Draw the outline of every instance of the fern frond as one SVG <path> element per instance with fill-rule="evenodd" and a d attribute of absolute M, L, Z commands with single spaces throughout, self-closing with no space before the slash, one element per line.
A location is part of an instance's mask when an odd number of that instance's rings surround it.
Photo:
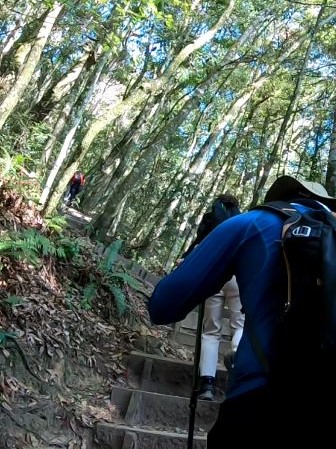
<path fill-rule="evenodd" d="M 62 247 L 56 247 L 56 256 L 61 259 L 66 259 L 66 253 L 64 248 Z"/>
<path fill-rule="evenodd" d="M 78 256 L 80 252 L 80 246 L 77 240 L 70 240 L 70 239 L 66 237 L 62 237 L 56 241 L 57 247 L 58 249 L 62 248 L 63 253 L 65 254 L 63 255 L 58 256 L 62 258 L 69 259 Z"/>
<path fill-rule="evenodd" d="M 23 240 L 27 243 L 28 247 L 40 253 L 44 256 L 52 255 L 56 255 L 56 247 L 50 239 L 36 231 L 31 229 L 23 232 L 22 235 Z"/>
<path fill-rule="evenodd" d="M 107 247 L 105 256 L 103 262 L 101 263 L 101 267 L 102 269 L 110 272 L 117 258 L 123 242 L 122 240 L 115 240 L 114 242 Z"/>
<path fill-rule="evenodd" d="M 128 284 L 129 286 L 135 290 L 139 291 L 143 291 L 143 288 L 140 282 L 132 276 L 130 274 L 121 272 L 119 273 L 111 273 L 110 276 L 116 278 L 117 278 Z"/>
<path fill-rule="evenodd" d="M 83 297 L 81 301 L 81 307 L 86 310 L 90 310 L 92 306 L 92 301 L 95 297 L 97 293 L 97 286 L 96 284 L 91 282 L 84 287 L 83 293 Z"/>
<path fill-rule="evenodd" d="M 67 222 L 65 218 L 64 217 L 60 215 L 55 215 L 57 216 L 49 217 L 45 217 L 45 222 L 48 229 L 55 232 L 55 233 L 60 234 L 64 231 L 67 226 Z"/>
<path fill-rule="evenodd" d="M 14 333 L 10 332 L 6 332 L 0 331 L 0 347 L 1 347 L 5 346 L 9 338 L 17 338 L 17 335 Z"/>
<path fill-rule="evenodd" d="M 30 261 L 34 265 L 38 264 L 38 255 L 35 247 L 28 241 L 24 239 L 20 238 L 16 239 L 7 238 L 0 243 L 0 253 L 14 258 L 19 260 L 22 259 L 26 259 Z"/>
<path fill-rule="evenodd" d="M 0 159 L 0 165 L 2 177 L 6 177 L 8 173 L 10 173 L 14 168 L 14 163 L 11 156 L 7 150 L 3 149 L 2 152 L 3 152 L 3 156 Z"/>
<path fill-rule="evenodd" d="M 120 316 L 122 316 L 125 312 L 127 307 L 126 302 L 126 298 L 122 290 L 118 287 L 114 285 L 110 284 L 109 283 L 109 288 L 114 297 L 116 304 L 119 317 Z"/>

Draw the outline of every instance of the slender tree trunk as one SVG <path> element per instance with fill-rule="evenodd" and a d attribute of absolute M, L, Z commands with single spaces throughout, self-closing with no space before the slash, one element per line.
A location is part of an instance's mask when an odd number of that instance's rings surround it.
<path fill-rule="evenodd" d="M 142 149 L 136 162 L 132 169 L 127 175 L 122 177 L 118 182 L 111 187 L 107 200 L 105 209 L 95 217 L 92 223 L 95 229 L 100 231 L 101 234 L 107 232 L 116 216 L 119 206 L 119 202 L 122 202 L 126 193 L 133 189 L 141 183 L 143 175 L 149 165 L 150 165 L 157 155 L 153 148 L 158 148 L 162 139 L 169 135 L 169 129 L 175 129 L 184 121 L 194 103 L 195 98 L 189 98 L 177 113 L 175 117 L 171 118 L 169 126 L 162 124 L 161 128 L 157 131 L 157 134 L 153 136 L 152 140 Z"/>
<path fill-rule="evenodd" d="M 47 15 L 38 34 L 35 42 L 30 51 L 24 66 L 15 83 L 0 105 L 0 128 L 1 130 L 4 124 L 15 108 L 28 85 L 33 75 L 42 53 L 44 47 L 48 39 L 54 24 L 63 7 L 64 6 L 56 2 L 54 6 Z"/>
<path fill-rule="evenodd" d="M 321 125 L 318 125 L 315 129 L 315 134 L 314 151 L 311 157 L 311 163 L 309 179 L 313 181 L 317 181 L 320 182 L 321 178 L 318 168 L 318 158 L 320 150 L 320 140 L 322 137 L 322 129 Z"/>
<path fill-rule="evenodd" d="M 52 193 L 54 184 L 56 178 L 65 160 L 69 154 L 77 130 L 81 122 L 85 110 L 100 76 L 106 62 L 106 58 L 102 58 L 100 62 L 96 67 L 91 79 L 90 83 L 87 84 L 85 93 L 83 93 L 83 98 L 79 99 L 79 104 L 74 112 L 73 118 L 71 122 L 70 128 L 64 141 L 61 149 L 56 159 L 54 166 L 50 172 L 44 188 L 39 202 L 42 207 L 42 210 L 50 214 L 59 202 L 63 192 L 60 187 L 64 184 L 63 178 L 55 188 L 55 192 Z M 79 157 L 75 164 L 76 170 L 83 160 Z M 71 174 L 65 182 L 65 186 L 72 176 Z M 48 200 L 51 194 L 53 195 L 48 203 Z"/>
<path fill-rule="evenodd" d="M 0 66 L 1 68 L 2 59 L 5 55 L 9 53 L 17 40 L 22 36 L 21 31 L 24 25 L 25 21 L 29 15 L 32 9 L 32 5 L 26 5 L 25 10 L 23 15 L 19 12 L 15 13 L 15 17 L 8 17 L 8 21 L 12 22 L 13 24 L 12 30 L 7 34 L 3 40 L 0 45 Z"/>
<path fill-rule="evenodd" d="M 166 224 L 171 217 L 174 212 L 178 207 L 182 198 L 178 197 L 172 200 L 167 209 L 162 209 L 160 215 L 156 219 L 155 223 L 147 230 L 146 235 L 141 243 L 139 253 L 143 256 L 147 255 L 151 249 L 154 243 L 163 233 L 165 229 Z"/>
<path fill-rule="evenodd" d="M 76 79 L 74 82 L 78 84 L 77 88 L 73 86 L 66 103 L 62 105 L 58 118 L 52 133 L 47 142 L 42 153 L 41 160 L 42 166 L 47 166 L 54 147 L 58 139 L 64 130 L 68 122 L 74 107 L 75 106 L 87 85 L 90 77 L 90 65 L 88 70 L 83 69 L 86 67 L 85 61 L 83 61 L 81 72 L 76 75 Z M 100 75 L 103 68 L 106 62 L 106 55 L 103 55 L 96 65 L 96 72 Z"/>
<path fill-rule="evenodd" d="M 39 202 L 41 206 L 45 206 L 45 205 L 50 194 L 55 179 L 64 161 L 68 155 L 77 129 L 79 124 L 79 120 L 76 120 L 72 127 L 67 134 L 67 135 L 60 150 L 53 167 L 50 172 L 44 188 L 41 195 Z"/>
<path fill-rule="evenodd" d="M 164 270 L 168 273 L 171 270 L 175 263 L 181 252 L 181 239 L 185 233 L 187 228 L 188 223 L 188 219 L 184 219 L 180 224 L 177 233 L 177 237 L 175 240 L 174 244 L 171 249 L 164 266 Z"/>
<path fill-rule="evenodd" d="M 295 87 L 290 99 L 287 109 L 278 134 L 277 139 L 273 147 L 273 149 L 264 166 L 263 173 L 257 186 L 253 200 L 251 202 L 250 207 L 255 207 L 263 189 L 267 181 L 273 166 L 281 149 L 287 128 L 289 122 L 300 91 L 308 61 L 310 52 L 317 32 L 319 28 L 321 19 L 325 6 L 321 6 L 315 25 L 311 33 L 311 37 L 307 47 L 303 61 L 300 70 L 296 79 Z"/>

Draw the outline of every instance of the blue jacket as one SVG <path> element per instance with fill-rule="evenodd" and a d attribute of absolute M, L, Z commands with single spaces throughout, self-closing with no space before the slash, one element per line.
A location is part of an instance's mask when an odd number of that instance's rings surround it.
<path fill-rule="evenodd" d="M 236 396 L 264 385 L 267 381 L 265 370 L 251 344 L 251 329 L 266 358 L 271 361 L 272 357 L 272 342 L 277 324 L 281 316 L 287 292 L 287 277 L 280 240 L 283 219 L 275 213 L 263 210 L 254 210 L 234 217 L 224 222 L 214 229 L 186 258 L 177 268 L 158 283 L 149 302 L 149 315 L 155 324 L 165 324 L 180 321 L 199 304 L 219 291 L 226 281 L 235 275 L 239 286 L 241 302 L 245 313 L 245 328 L 236 354 L 235 363 L 234 378 L 227 393 L 227 398 Z"/>

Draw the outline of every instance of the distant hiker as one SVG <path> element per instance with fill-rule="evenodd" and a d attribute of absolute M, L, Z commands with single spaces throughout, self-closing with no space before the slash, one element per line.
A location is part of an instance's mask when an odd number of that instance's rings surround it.
<path fill-rule="evenodd" d="M 228 307 L 229 315 L 229 322 L 232 335 L 231 344 L 231 350 L 225 357 L 225 366 L 230 369 L 243 331 L 244 321 L 244 316 L 241 311 L 241 305 L 238 286 L 234 276 L 229 282 L 227 282 L 219 292 L 208 299 L 205 304 L 199 372 L 200 376 L 199 399 L 214 401 L 215 393 L 215 380 L 217 368 L 219 347 L 220 341 L 222 337 L 222 329 L 224 318 L 224 306 Z M 203 217 L 197 230 L 197 234 L 196 238 L 181 258 L 184 258 L 217 226 L 224 221 L 240 213 L 238 200 L 232 194 L 226 193 L 217 197 L 213 203 L 210 211 L 206 212 Z"/>
<path fill-rule="evenodd" d="M 84 185 L 85 183 L 85 178 L 84 174 L 80 171 L 76 171 L 73 175 L 70 181 L 70 187 L 68 200 L 68 204 L 72 204 L 72 203 L 76 196 Z"/>
<path fill-rule="evenodd" d="M 180 321 L 199 304 L 220 290 L 224 282 L 236 276 L 245 317 L 245 326 L 236 354 L 230 382 L 216 422 L 208 434 L 207 449 L 229 447 L 243 441 L 251 446 L 288 445 L 290 441 L 300 441 L 300 445 L 317 444 L 322 447 L 334 439 L 334 409 L 336 398 L 336 361 L 335 352 L 324 351 L 328 346 L 317 345 L 325 331 L 326 324 L 332 329 L 331 322 L 335 325 L 336 287 L 335 222 L 329 210 L 336 211 L 336 198 L 330 196 L 321 184 L 297 180 L 290 176 L 280 176 L 266 193 L 265 202 L 283 200 L 302 214 L 308 211 L 327 214 L 331 224 L 324 230 L 330 242 L 320 253 L 320 261 L 316 268 L 321 275 L 328 268 L 329 278 L 314 278 L 315 285 L 311 292 L 306 292 L 307 306 L 311 308 L 306 317 L 314 315 L 314 321 L 310 323 L 309 332 L 302 336 L 301 331 L 306 315 L 291 323 L 293 335 L 301 342 L 295 348 L 298 357 L 305 356 L 304 363 L 293 370 L 290 358 L 287 364 L 277 365 L 279 338 L 285 314 L 296 311 L 287 294 L 289 289 L 286 265 L 282 245 L 282 233 L 285 217 L 266 209 L 254 210 L 236 216 L 216 227 L 188 256 L 179 266 L 157 284 L 149 302 L 149 315 L 155 324 L 166 324 Z M 309 241 L 318 244 L 321 234 L 312 226 L 298 226 L 292 234 L 300 238 L 310 237 Z M 304 279 L 291 279 L 294 284 L 311 282 L 308 272 Z M 305 268 L 306 259 L 302 256 L 296 264 Z M 325 369 L 325 356 L 329 357 L 328 369 Z M 274 366 L 281 371 L 279 377 L 274 370 Z M 326 313 L 326 305 L 330 305 L 330 314 Z M 336 339 L 336 331 L 328 336 Z"/>

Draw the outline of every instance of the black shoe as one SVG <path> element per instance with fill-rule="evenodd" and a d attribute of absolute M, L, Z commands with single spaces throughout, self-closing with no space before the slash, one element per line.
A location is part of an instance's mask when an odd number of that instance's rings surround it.
<path fill-rule="evenodd" d="M 215 378 L 211 376 L 201 376 L 200 381 L 201 381 L 200 385 L 199 394 L 198 398 L 201 400 L 213 401 L 214 400 L 215 392 Z"/>

